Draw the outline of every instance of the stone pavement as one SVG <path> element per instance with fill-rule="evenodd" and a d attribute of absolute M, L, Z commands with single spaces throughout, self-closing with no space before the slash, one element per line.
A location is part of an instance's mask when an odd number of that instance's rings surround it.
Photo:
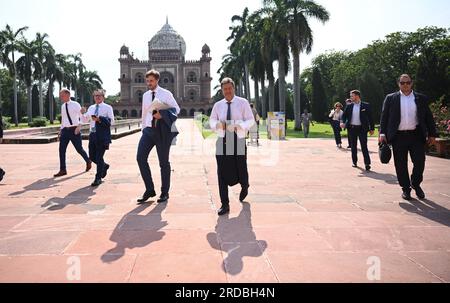
<path fill-rule="evenodd" d="M 135 157 L 140 133 L 114 141 L 106 156 L 111 168 L 104 183 L 98 188 L 90 187 L 96 168 L 85 174 L 81 157 L 69 146 L 67 155 L 68 175 L 57 180 L 51 176 L 58 171 L 58 143 L 39 145 L 0 145 L 0 165 L 8 172 L 0 185 L 0 282 L 450 282 L 450 160 L 427 157 L 424 187 L 428 200 L 406 202 L 401 199 L 393 164 L 383 165 L 378 161 L 376 138 L 369 139 L 373 172 L 352 168 L 349 150 L 336 150 L 333 140 L 301 139 L 276 142 L 262 140 L 262 147 L 249 147 L 250 193 L 245 203 L 238 202 L 239 186 L 230 189 L 231 211 L 230 216 L 218 217 L 215 210 L 220 207 L 214 153 L 214 140 L 203 140 L 192 120 L 180 120 L 178 124 L 181 134 L 171 152 L 172 184 L 169 203 L 165 204 L 149 203 L 138 207 L 135 200 L 144 192 Z M 150 160 L 156 187 L 161 187 L 156 151 L 151 151 Z"/>

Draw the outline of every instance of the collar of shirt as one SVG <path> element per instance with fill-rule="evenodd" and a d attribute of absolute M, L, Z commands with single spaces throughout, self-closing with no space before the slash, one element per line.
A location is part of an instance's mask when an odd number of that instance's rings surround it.
<path fill-rule="evenodd" d="M 410 97 L 414 96 L 414 92 L 413 89 L 409 95 L 405 95 L 400 89 L 400 95 L 404 97 Z"/>
<path fill-rule="evenodd" d="M 224 98 L 224 102 L 227 103 L 233 103 L 235 100 L 236 96 L 232 96 L 234 97 L 229 101 L 228 100 Z"/>

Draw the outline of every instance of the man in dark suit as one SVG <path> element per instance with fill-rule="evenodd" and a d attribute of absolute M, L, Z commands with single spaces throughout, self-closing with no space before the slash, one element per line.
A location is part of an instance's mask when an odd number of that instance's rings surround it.
<path fill-rule="evenodd" d="M 365 168 L 368 172 L 371 168 L 371 161 L 367 145 L 367 135 L 368 131 L 372 136 L 374 132 L 374 124 L 369 104 L 361 101 L 361 93 L 357 90 L 352 90 L 350 93 L 350 97 L 353 103 L 346 107 L 342 117 L 343 121 L 340 128 L 347 128 L 350 139 L 353 167 L 357 167 L 357 140 L 359 139 L 364 158 Z"/>
<path fill-rule="evenodd" d="M 420 186 L 423 180 L 423 174 L 425 166 L 425 148 L 426 142 L 433 143 L 437 135 L 434 119 L 428 104 L 428 99 L 425 95 L 412 91 L 413 81 L 409 75 L 404 74 L 399 77 L 398 82 L 400 91 L 387 95 L 384 101 L 381 117 L 379 141 L 392 144 L 393 150 L 395 168 L 399 184 L 402 188 L 402 198 L 406 200 L 411 200 L 411 186 L 415 191 L 418 198 L 425 199 L 425 194 Z M 408 152 L 413 163 L 412 175 L 410 179 L 408 169 Z"/>
<path fill-rule="evenodd" d="M 171 171 L 171 166 L 169 161 L 170 149 L 173 140 L 178 134 L 175 124 L 180 109 L 173 95 L 170 91 L 159 86 L 158 84 L 160 77 L 159 71 L 151 70 L 146 73 L 146 80 L 149 90 L 143 95 L 142 110 L 142 135 L 138 145 L 137 156 L 137 160 L 140 172 L 146 189 L 142 197 L 137 200 L 138 204 L 144 203 L 150 198 L 156 196 L 150 168 L 148 161 L 149 154 L 155 145 L 160 166 L 161 176 L 161 194 L 158 203 L 164 203 L 168 201 L 169 195 Z"/>

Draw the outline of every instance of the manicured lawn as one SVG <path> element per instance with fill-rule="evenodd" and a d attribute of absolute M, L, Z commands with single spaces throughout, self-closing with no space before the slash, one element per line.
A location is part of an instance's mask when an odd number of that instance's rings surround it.
<path fill-rule="evenodd" d="M 29 128 L 28 123 L 19 123 L 18 127 L 17 127 L 13 124 L 10 125 L 10 128 L 6 129 L 9 130 L 13 130 L 18 129 Z M 56 126 L 60 125 L 59 121 L 55 121 L 54 124 L 49 124 L 51 123 L 47 121 L 46 126 Z"/>
<path fill-rule="evenodd" d="M 310 125 L 309 138 L 323 138 L 334 139 L 334 134 L 331 125 L 328 123 L 314 123 L 314 125 Z M 294 131 L 294 121 L 288 121 L 286 136 L 287 139 L 298 138 L 302 139 L 304 136 L 303 131 Z M 215 138 L 216 134 L 209 129 L 202 128 L 201 122 L 197 121 L 197 125 L 202 132 L 204 138 Z M 262 121 L 259 128 L 260 138 L 264 139 L 267 138 L 267 132 L 265 123 Z M 341 137 L 347 137 L 347 130 L 341 132 Z M 378 132 L 376 130 L 374 136 L 378 136 Z"/>

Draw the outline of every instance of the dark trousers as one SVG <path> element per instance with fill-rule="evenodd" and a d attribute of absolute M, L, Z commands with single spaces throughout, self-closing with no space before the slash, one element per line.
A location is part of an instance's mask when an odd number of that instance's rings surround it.
<path fill-rule="evenodd" d="M 96 164 L 97 168 L 95 179 L 98 180 L 102 179 L 103 174 L 105 169 L 105 165 L 107 165 L 108 164 L 104 162 L 104 155 L 106 151 L 107 147 L 105 144 L 99 143 L 97 142 L 96 137 L 96 133 L 90 133 L 89 138 L 89 156 L 90 160 Z"/>
<path fill-rule="evenodd" d="M 395 168 L 399 184 L 403 189 L 407 189 L 411 186 L 420 186 L 423 180 L 423 174 L 425 166 L 425 144 L 422 135 L 417 132 L 403 133 L 399 132 L 392 143 Z M 411 178 L 410 178 L 408 170 L 408 152 L 413 163 L 413 168 Z"/>
<path fill-rule="evenodd" d="M 169 160 L 169 155 L 171 144 L 171 142 L 165 145 L 160 142 L 156 142 L 154 134 L 155 129 L 153 128 L 147 127 L 142 131 L 142 135 L 138 146 L 137 157 L 138 166 L 147 191 L 154 191 L 154 185 L 152 178 L 150 167 L 148 163 L 148 157 L 151 150 L 156 146 L 157 154 L 158 156 L 161 174 L 161 194 L 169 194 L 170 184 L 171 168 Z"/>
<path fill-rule="evenodd" d="M 81 133 L 75 136 L 75 127 L 71 128 L 63 128 L 61 131 L 59 146 L 60 169 L 61 170 L 66 170 L 66 150 L 69 143 L 71 141 L 76 150 L 83 158 L 86 163 L 90 162 L 89 158 L 82 146 L 82 142 Z"/>
<path fill-rule="evenodd" d="M 243 139 L 238 138 L 236 134 L 223 138 L 218 138 L 216 144 L 216 153 L 217 171 L 219 187 L 219 192 L 222 205 L 229 205 L 228 188 L 229 185 L 233 185 L 239 183 L 243 189 L 244 188 L 249 186 L 249 178 L 247 164 L 247 148 L 245 142 L 245 138 Z"/>
<path fill-rule="evenodd" d="M 348 130 L 350 139 L 352 158 L 353 163 L 356 164 L 358 160 L 357 155 L 357 145 L 358 137 L 360 142 L 361 148 L 363 154 L 364 160 L 365 165 L 370 165 L 371 161 L 367 145 L 367 130 L 363 128 L 360 126 L 350 126 Z"/>
<path fill-rule="evenodd" d="M 332 120 L 331 123 L 333 129 L 336 145 L 342 144 L 341 137 L 341 133 L 340 135 L 341 130 L 340 123 L 338 120 Z"/>

